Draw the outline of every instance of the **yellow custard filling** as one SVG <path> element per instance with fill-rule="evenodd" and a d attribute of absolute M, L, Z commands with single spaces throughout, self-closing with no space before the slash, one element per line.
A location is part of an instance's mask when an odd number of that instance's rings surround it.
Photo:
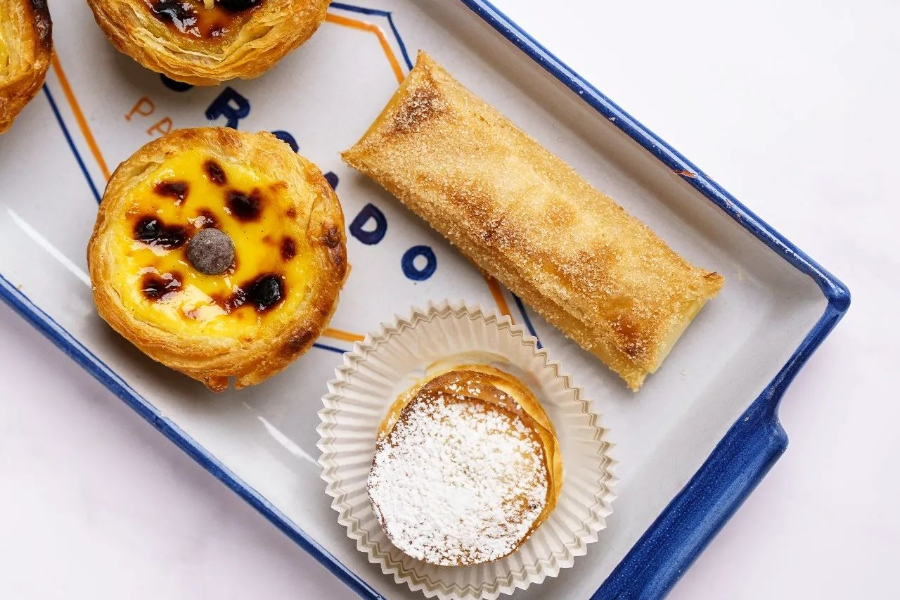
<path fill-rule="evenodd" d="M 246 165 L 213 159 L 200 149 L 176 154 L 151 171 L 126 199 L 126 216 L 113 225 L 117 275 L 114 283 L 125 307 L 138 319 L 172 332 L 250 339 L 268 319 L 295 312 L 308 292 L 308 281 L 313 259 L 304 228 L 300 226 L 286 184 Z M 186 253 L 191 238 L 204 227 L 215 227 L 229 236 L 234 244 L 235 264 L 220 275 L 205 275 L 193 267 Z"/>

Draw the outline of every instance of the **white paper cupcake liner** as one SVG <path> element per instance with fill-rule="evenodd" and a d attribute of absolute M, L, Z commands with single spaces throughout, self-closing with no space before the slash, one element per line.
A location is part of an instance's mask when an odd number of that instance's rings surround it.
<path fill-rule="evenodd" d="M 339 520 L 360 550 L 398 582 L 442 600 L 493 599 L 544 580 L 573 565 L 575 557 L 586 553 L 588 544 L 596 541 L 612 510 L 614 478 L 608 434 L 579 391 L 537 345 L 537 340 L 506 318 L 476 307 L 443 302 L 395 319 L 347 352 L 323 401 L 319 426 L 322 473 Z M 563 483 L 557 505 L 549 517 L 518 550 L 496 562 L 466 567 L 441 567 L 413 559 L 391 544 L 371 508 L 366 487 L 379 425 L 397 396 L 425 376 L 426 368 L 437 362 L 445 367 L 474 362 L 491 364 L 520 378 L 537 396 L 554 425 L 562 453 Z"/>

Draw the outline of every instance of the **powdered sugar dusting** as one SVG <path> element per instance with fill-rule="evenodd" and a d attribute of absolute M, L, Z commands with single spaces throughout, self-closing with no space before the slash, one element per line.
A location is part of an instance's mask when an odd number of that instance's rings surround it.
<path fill-rule="evenodd" d="M 471 398 L 462 385 L 456 388 L 421 394 L 405 408 L 392 431 L 379 441 L 368 481 L 368 490 L 374 511 L 392 542 L 409 556 L 437 565 L 471 565 L 500 559 L 515 550 L 528 534 L 547 503 L 548 477 L 539 438 L 516 413 Z"/>

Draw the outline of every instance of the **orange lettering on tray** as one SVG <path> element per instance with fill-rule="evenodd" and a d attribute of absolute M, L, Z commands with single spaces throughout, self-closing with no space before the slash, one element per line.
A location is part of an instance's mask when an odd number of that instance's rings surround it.
<path fill-rule="evenodd" d="M 147 134 L 151 136 L 155 134 L 164 135 L 168 133 L 172 130 L 173 126 L 173 120 L 169 117 L 165 117 L 147 130 Z"/>
<path fill-rule="evenodd" d="M 141 97 L 134 106 L 129 113 L 124 116 L 127 121 L 131 121 L 135 115 L 146 116 L 152 115 L 156 108 L 154 104 L 148 97 Z"/>

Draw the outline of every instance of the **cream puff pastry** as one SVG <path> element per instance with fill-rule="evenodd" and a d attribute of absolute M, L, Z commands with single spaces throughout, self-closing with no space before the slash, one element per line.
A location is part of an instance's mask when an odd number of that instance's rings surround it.
<path fill-rule="evenodd" d="M 6 131 L 24 106 L 36 95 L 43 82 L 52 57 L 51 20 L 46 0 L 0 0 L 0 134 Z"/>
<path fill-rule="evenodd" d="M 465 88 L 428 56 L 421 52 L 415 67 L 363 138 L 342 156 L 347 163 L 377 181 L 453 243 L 481 269 L 497 278 L 557 327 L 612 368 L 634 391 L 657 369 L 698 311 L 724 285 L 721 275 L 689 264 L 648 228 L 489 105 Z"/>
<path fill-rule="evenodd" d="M 236 78 L 254 78 L 273 67 L 280 59 L 306 41 L 317 29 L 324 19 L 330 0 L 87 0 L 98 24 L 118 50 L 130 56 L 144 66 L 178 81 L 195 85 L 213 85 Z"/>
<path fill-rule="evenodd" d="M 442 566 L 469 566 L 498 560 L 517 550 L 546 519 L 555 507 L 562 485 L 562 461 L 553 426 L 537 399 L 526 386 L 510 374 L 484 365 L 464 365 L 430 377 L 399 396 L 381 425 L 367 484 L 369 499 L 376 516 L 389 539 L 397 548 L 415 559 Z"/>
<path fill-rule="evenodd" d="M 144 146 L 117 168 L 106 189 L 88 248 L 88 264 L 98 313 L 118 332 L 152 358 L 201 382 L 216 392 L 226 389 L 232 377 L 236 389 L 256 384 L 273 375 L 308 350 L 329 322 L 348 269 L 343 216 L 337 196 L 319 170 L 270 133 L 245 133 L 225 128 L 181 129 Z"/>

